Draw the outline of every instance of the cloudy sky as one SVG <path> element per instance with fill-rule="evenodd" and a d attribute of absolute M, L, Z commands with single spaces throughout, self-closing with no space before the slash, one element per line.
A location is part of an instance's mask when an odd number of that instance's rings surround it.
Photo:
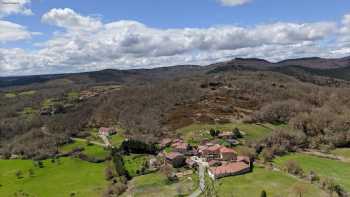
<path fill-rule="evenodd" d="M 282 59 L 314 56 L 329 57 L 341 57 L 350 55 L 350 0 L 344 0 L 175 0 L 119 0 L 115 1 L 99 0 L 0 0 L 0 76 L 74 72 L 98 70 L 109 68 L 121 69 L 146 68 L 184 64 L 207 64 L 218 61 L 228 60 L 237 57 L 251 57 L 264 58 L 274 62 Z"/>

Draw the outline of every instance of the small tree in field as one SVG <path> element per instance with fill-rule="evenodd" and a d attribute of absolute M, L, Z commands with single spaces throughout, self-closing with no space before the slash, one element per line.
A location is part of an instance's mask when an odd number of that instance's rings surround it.
<path fill-rule="evenodd" d="M 238 128 L 234 128 L 232 132 L 233 136 L 235 139 L 242 138 L 243 136 L 239 129 Z"/>
<path fill-rule="evenodd" d="M 296 161 L 292 160 L 288 160 L 285 164 L 286 171 L 291 174 L 301 176 L 303 176 L 304 172 L 303 170 Z"/>
<path fill-rule="evenodd" d="M 15 174 L 17 179 L 19 179 L 23 178 L 23 174 L 21 170 L 18 170 L 18 172 L 17 170 Z"/>
<path fill-rule="evenodd" d="M 114 173 L 113 169 L 109 164 L 105 170 L 105 176 L 106 180 L 110 180 L 114 177 Z"/>
<path fill-rule="evenodd" d="M 302 197 L 305 192 L 306 194 L 307 190 L 307 189 L 304 184 L 300 183 L 298 183 L 293 186 L 293 190 L 297 195 L 298 197 Z"/>
<path fill-rule="evenodd" d="M 29 169 L 28 172 L 29 176 L 32 177 L 34 176 L 34 170 L 33 169 Z"/>
<path fill-rule="evenodd" d="M 265 190 L 264 189 L 261 193 L 260 197 L 267 197 L 267 194 Z"/>
<path fill-rule="evenodd" d="M 210 131 L 210 135 L 213 137 L 215 137 L 219 135 L 220 133 L 220 131 L 216 129 L 211 128 Z"/>

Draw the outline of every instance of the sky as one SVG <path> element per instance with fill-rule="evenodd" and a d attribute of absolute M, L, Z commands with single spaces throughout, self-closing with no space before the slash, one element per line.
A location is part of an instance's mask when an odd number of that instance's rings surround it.
<path fill-rule="evenodd" d="M 44 74 L 92 71 L 110 68 L 117 69 L 131 69 L 190 64 L 204 65 L 216 62 L 229 60 L 237 57 L 248 58 L 263 58 L 274 62 L 290 58 L 311 57 L 316 56 L 330 58 L 350 56 L 350 0 L 184 0 L 55 0 L 0 0 L 0 76 Z"/>

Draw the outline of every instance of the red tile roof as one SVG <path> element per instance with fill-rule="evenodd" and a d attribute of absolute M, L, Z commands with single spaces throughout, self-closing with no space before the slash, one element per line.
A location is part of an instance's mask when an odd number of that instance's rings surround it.
<path fill-rule="evenodd" d="M 206 151 L 211 152 L 219 152 L 222 147 L 222 146 L 218 144 L 214 144 L 216 145 L 210 146 L 206 149 Z"/>
<path fill-rule="evenodd" d="M 242 162 L 249 163 L 251 162 L 249 157 L 245 156 L 238 156 L 237 159 L 238 162 Z"/>
<path fill-rule="evenodd" d="M 186 143 L 180 142 L 178 142 L 173 144 L 170 146 L 176 149 L 178 149 L 187 150 L 188 148 L 188 144 Z"/>
<path fill-rule="evenodd" d="M 102 127 L 99 129 L 99 133 L 111 133 L 115 132 L 115 129 L 114 128 L 110 128 Z"/>
<path fill-rule="evenodd" d="M 229 163 L 229 164 L 217 167 L 213 167 L 209 168 L 209 170 L 213 175 L 218 176 L 227 174 L 231 174 L 239 172 L 248 168 L 250 167 L 245 163 L 243 162 L 232 162 L 234 163 Z"/>
<path fill-rule="evenodd" d="M 236 151 L 230 148 L 224 147 L 223 146 L 220 150 L 221 153 L 236 153 Z"/>

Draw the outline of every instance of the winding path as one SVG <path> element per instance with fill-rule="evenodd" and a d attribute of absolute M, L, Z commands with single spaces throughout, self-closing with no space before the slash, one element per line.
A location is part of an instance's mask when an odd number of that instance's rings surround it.
<path fill-rule="evenodd" d="M 106 144 L 101 143 L 96 141 L 90 141 L 90 143 L 98 146 L 107 147 Z M 74 141 L 86 142 L 89 140 L 79 138 L 75 138 L 71 137 L 70 139 Z"/>
<path fill-rule="evenodd" d="M 199 188 L 194 192 L 190 195 L 188 196 L 191 197 L 198 197 L 205 189 L 205 172 L 208 166 L 208 163 L 203 161 L 200 159 L 196 159 L 192 158 L 192 160 L 198 163 L 199 167 L 199 173 L 198 171 L 199 177 Z"/>

